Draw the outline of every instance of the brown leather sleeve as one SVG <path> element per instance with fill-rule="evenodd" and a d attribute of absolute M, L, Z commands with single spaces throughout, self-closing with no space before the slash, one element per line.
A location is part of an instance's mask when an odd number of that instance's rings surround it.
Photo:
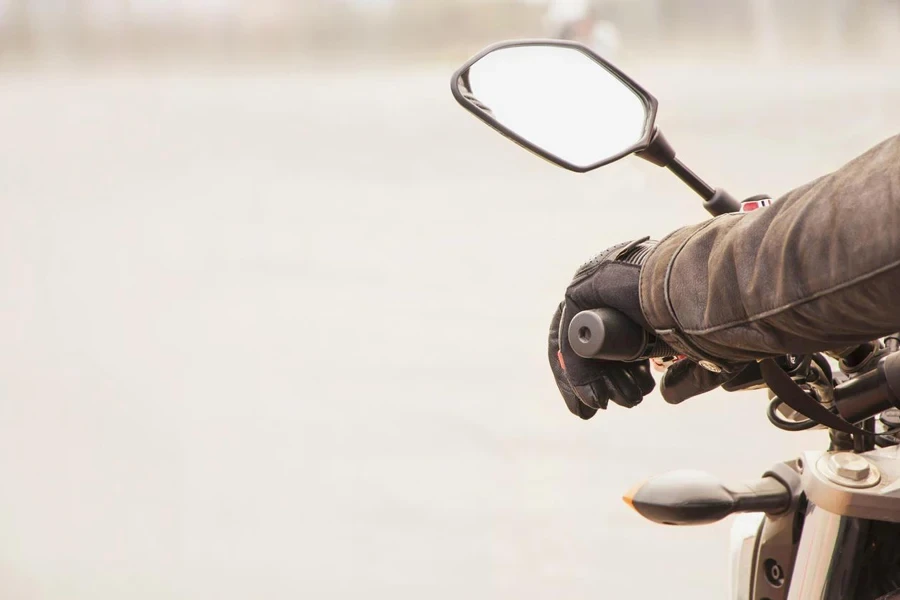
<path fill-rule="evenodd" d="M 819 351 L 868 341 L 900 330 L 900 136 L 892 137 L 833 173 L 786 194 L 770 207 L 740 215 L 727 215 L 677 231 L 660 242 L 641 271 L 641 305 L 647 320 L 666 341 L 692 357 L 711 360 L 719 366 L 781 354 Z"/>

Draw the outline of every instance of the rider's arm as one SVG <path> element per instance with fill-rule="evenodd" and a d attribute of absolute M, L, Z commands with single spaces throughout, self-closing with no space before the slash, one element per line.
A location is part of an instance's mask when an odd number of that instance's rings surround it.
<path fill-rule="evenodd" d="M 658 244 L 642 270 L 640 284 L 641 308 L 649 323 L 670 344 L 694 358 L 706 359 L 719 365 L 776 355 L 820 351 L 863 342 L 900 331 L 900 136 L 887 140 L 835 172 L 784 195 L 770 207 L 740 215 L 728 215 L 676 231 Z"/>

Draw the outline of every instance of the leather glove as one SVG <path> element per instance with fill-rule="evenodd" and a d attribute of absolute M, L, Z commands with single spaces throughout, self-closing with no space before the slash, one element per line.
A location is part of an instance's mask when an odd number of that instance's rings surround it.
<path fill-rule="evenodd" d="M 716 373 L 707 370 L 691 360 L 685 359 L 677 362 L 668 368 L 662 378 L 660 388 L 660 392 L 666 402 L 670 404 L 679 404 L 686 400 L 713 390 L 731 381 L 741 373 L 741 369 Z"/>
<path fill-rule="evenodd" d="M 647 360 L 627 363 L 582 358 L 575 353 L 568 341 L 569 324 L 576 314 L 586 309 L 607 308 L 617 309 L 645 328 L 650 329 L 640 309 L 639 284 L 641 266 L 655 244 L 645 238 L 611 247 L 578 269 L 551 323 L 549 338 L 549 360 L 558 388 L 571 412 L 583 419 L 589 419 L 599 410 L 605 410 L 610 399 L 621 406 L 631 408 L 640 403 L 645 395 L 653 391 L 655 384 Z"/>

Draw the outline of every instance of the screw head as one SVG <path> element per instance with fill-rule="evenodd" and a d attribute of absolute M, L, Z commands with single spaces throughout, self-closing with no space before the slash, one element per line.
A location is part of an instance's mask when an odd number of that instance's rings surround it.
<path fill-rule="evenodd" d="M 867 460 L 856 454 L 845 452 L 840 452 L 830 456 L 828 460 L 829 466 L 836 475 L 854 481 L 862 481 L 868 478 L 871 468 Z"/>
<path fill-rule="evenodd" d="M 770 558 L 765 561 L 764 566 L 764 572 L 767 580 L 772 587 L 779 588 L 785 583 L 785 574 L 784 570 L 778 562 Z"/>

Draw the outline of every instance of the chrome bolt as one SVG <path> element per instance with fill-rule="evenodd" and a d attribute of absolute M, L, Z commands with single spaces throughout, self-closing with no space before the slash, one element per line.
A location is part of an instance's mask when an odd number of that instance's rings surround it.
<path fill-rule="evenodd" d="M 834 474 L 852 481 L 862 481 L 868 479 L 871 469 L 869 464 L 866 459 L 858 455 L 847 452 L 842 452 L 831 455 L 827 461 Z"/>

